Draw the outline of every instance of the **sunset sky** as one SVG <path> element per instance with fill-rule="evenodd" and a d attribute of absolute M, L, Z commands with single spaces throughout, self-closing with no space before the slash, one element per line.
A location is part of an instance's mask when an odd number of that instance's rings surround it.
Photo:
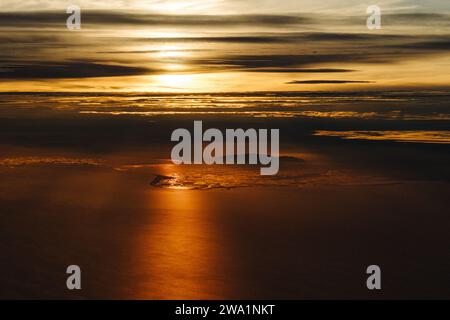
<path fill-rule="evenodd" d="M 190 0 L 186 1 L 114 0 L 80 0 L 72 3 L 82 6 L 82 30 L 71 31 L 66 28 L 66 8 L 72 2 L 56 0 L 3 0 L 0 4 L 0 91 L 135 91 L 158 92 L 279 91 L 403 89 L 447 89 L 450 82 L 450 2 L 446 0 L 389 0 L 376 2 L 382 9 L 382 29 L 370 31 L 366 28 L 367 7 L 375 3 L 370 1 L 348 0 L 285 0 Z"/>

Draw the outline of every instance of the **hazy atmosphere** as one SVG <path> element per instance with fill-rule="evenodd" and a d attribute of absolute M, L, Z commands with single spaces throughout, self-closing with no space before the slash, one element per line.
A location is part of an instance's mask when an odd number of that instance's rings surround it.
<path fill-rule="evenodd" d="M 368 3 L 350 0 L 338 1 L 240 1 L 234 0 L 162 1 L 80 1 L 73 3 L 81 7 L 81 30 L 67 30 L 66 25 L 68 1 L 2 1 L 0 8 L 1 63 L 0 76 L 3 80 L 0 84 L 0 91 L 135 91 L 158 92 L 164 91 L 201 92 L 249 91 L 347 90 L 418 88 L 448 89 L 450 67 L 448 58 L 450 21 L 449 16 L 450 4 L 446 1 L 411 1 L 403 0 L 381 1 L 377 3 L 382 10 L 382 29 L 368 30 L 366 24 Z"/>
<path fill-rule="evenodd" d="M 381 29 L 368 29 L 370 0 L 188 0 L 184 1 L 98 0 L 61 1 L 57 0 L 0 0 L 0 299 L 446 299 L 450 298 L 450 214 L 450 2 L 446 0 L 380 0 Z M 203 128 L 279 130 L 279 153 L 270 155 L 279 162 L 279 173 L 263 176 L 258 165 L 188 164 L 176 165 L 171 157 L 173 131 L 182 128 L 192 132 L 195 121 L 203 121 Z M 68 288 L 66 268 L 76 264 L 81 270 L 82 290 Z M 70 4 L 81 7 L 81 29 L 70 30 L 66 23 Z M 367 288 L 367 266 L 380 266 L 382 288 Z M 245 159 L 255 155 L 249 149 L 241 153 Z"/>

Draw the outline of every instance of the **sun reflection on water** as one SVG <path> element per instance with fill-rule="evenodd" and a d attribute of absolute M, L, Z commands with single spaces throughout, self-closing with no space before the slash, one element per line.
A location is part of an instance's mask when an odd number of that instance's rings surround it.
<path fill-rule="evenodd" d="M 178 189 L 158 190 L 155 198 L 150 195 L 149 210 L 152 214 L 149 225 L 141 236 L 139 249 L 137 254 L 144 259 L 140 264 L 139 274 L 143 274 L 142 292 L 137 293 L 138 297 L 162 299 L 220 298 L 220 293 L 224 286 L 216 276 L 220 271 L 220 264 L 218 260 L 222 254 L 218 246 L 218 239 L 219 231 L 214 221 L 211 205 L 202 194 L 194 191 Z M 150 191 L 155 192 L 155 188 Z"/>

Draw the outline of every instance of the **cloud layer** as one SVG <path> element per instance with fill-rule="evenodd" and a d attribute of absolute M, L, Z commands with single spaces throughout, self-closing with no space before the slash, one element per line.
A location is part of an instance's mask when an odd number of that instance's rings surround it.
<path fill-rule="evenodd" d="M 43 81 L 61 79 L 82 79 L 140 76 L 181 75 L 177 78 L 164 78 L 155 86 L 179 88 L 184 85 L 183 75 L 204 75 L 215 74 L 217 82 L 238 73 L 237 79 L 248 79 L 247 83 L 261 83 L 261 73 L 269 82 L 292 90 L 292 84 L 303 85 L 381 85 L 394 82 L 399 83 L 411 80 L 419 83 L 433 80 L 423 72 L 425 62 L 439 61 L 450 52 L 450 16 L 444 13 L 412 12 L 399 12 L 383 15 L 383 30 L 371 32 L 365 26 L 366 16 L 344 15 L 335 16 L 325 13 L 314 12 L 309 14 L 211 14 L 177 15 L 131 11 L 87 10 L 82 11 L 82 31 L 70 31 L 64 26 L 68 15 L 63 11 L 26 11 L 0 12 L 0 78 L 16 81 Z M 450 74 L 450 65 L 440 62 L 437 72 Z M 96 82 L 78 84 L 95 88 Z M 438 85 L 444 85 L 444 75 L 440 76 Z M 327 76 L 345 73 L 346 77 Z"/>

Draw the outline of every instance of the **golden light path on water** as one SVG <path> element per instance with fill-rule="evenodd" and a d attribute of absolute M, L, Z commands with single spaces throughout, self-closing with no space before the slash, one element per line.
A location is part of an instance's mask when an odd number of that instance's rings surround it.
<path fill-rule="evenodd" d="M 135 254 L 139 259 L 137 265 L 137 272 L 142 275 L 140 289 L 135 296 L 139 298 L 166 299 L 220 298 L 224 296 L 224 290 L 226 286 L 221 276 L 224 272 L 220 267 L 225 264 L 220 260 L 228 255 L 224 250 L 225 246 L 221 245 L 220 232 L 215 218 L 213 205 L 203 193 L 181 188 L 172 190 L 156 189 L 149 189 L 148 211 L 152 215 L 139 236 L 137 250 Z"/>

